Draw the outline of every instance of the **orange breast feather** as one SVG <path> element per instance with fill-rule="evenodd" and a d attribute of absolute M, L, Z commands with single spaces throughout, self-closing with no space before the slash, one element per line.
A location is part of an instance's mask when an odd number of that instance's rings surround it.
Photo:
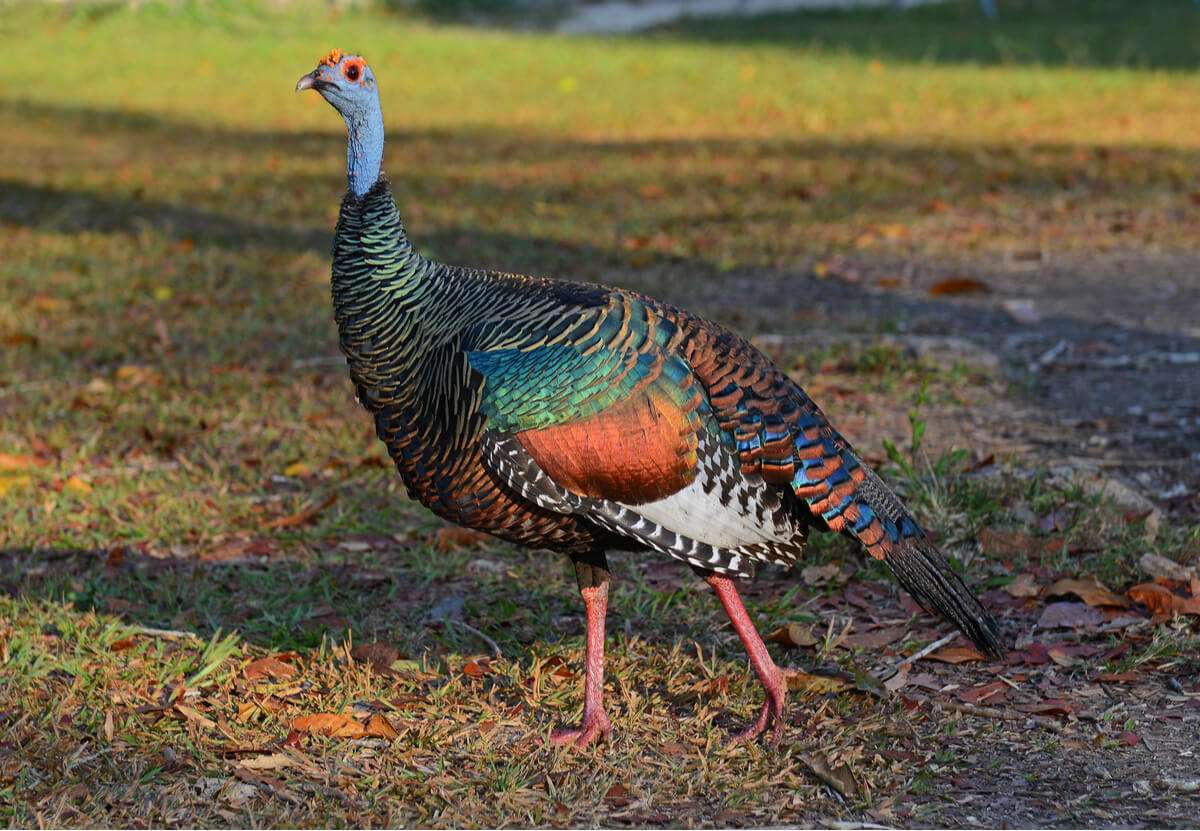
<path fill-rule="evenodd" d="M 695 477 L 698 419 L 693 409 L 683 409 L 660 391 L 652 387 L 596 415 L 566 424 L 518 433 L 517 438 L 546 474 L 561 486 L 579 495 L 610 499 L 628 504 L 640 504 L 657 500 L 686 487 Z"/>

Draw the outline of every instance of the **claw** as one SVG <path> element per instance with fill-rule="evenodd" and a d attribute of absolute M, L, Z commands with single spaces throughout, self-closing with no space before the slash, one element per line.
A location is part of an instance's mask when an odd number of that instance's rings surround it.
<path fill-rule="evenodd" d="M 562 728 L 554 730 L 551 735 L 551 741 L 558 746 L 565 746 L 572 745 L 577 748 L 584 748 L 593 742 L 606 738 L 612 731 L 611 721 L 603 709 L 585 716 L 579 727 L 575 728 Z"/>

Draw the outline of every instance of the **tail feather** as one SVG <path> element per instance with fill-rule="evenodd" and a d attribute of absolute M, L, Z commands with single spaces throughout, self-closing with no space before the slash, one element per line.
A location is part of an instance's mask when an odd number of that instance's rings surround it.
<path fill-rule="evenodd" d="M 993 658 L 1003 657 L 1004 651 L 998 625 L 959 576 L 951 570 L 950 566 L 937 549 L 923 534 L 902 540 L 894 546 L 883 560 L 898 582 L 926 609 L 938 613 L 952 623 L 984 653 Z"/>
<path fill-rule="evenodd" d="M 917 524 L 896 495 L 869 466 L 859 460 L 844 439 L 832 432 L 812 430 L 797 437 L 796 448 L 802 461 L 793 481 L 794 492 L 807 503 L 811 512 L 822 518 L 831 530 L 847 533 L 864 545 L 872 556 L 884 562 L 900 584 L 927 610 L 938 613 L 958 627 L 983 652 L 996 658 L 1004 654 L 998 625 Z"/>

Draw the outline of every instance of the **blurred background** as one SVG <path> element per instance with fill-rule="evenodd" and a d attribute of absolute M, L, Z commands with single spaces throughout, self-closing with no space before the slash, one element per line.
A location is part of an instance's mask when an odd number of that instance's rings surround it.
<path fill-rule="evenodd" d="M 324 650 L 331 632 L 391 639 L 405 655 L 469 653 L 482 647 L 459 628 L 427 629 L 428 598 L 462 598 L 462 576 L 475 566 L 465 620 L 509 646 L 537 642 L 575 607 L 573 588 L 556 561 L 453 533 L 408 502 L 348 385 L 330 314 L 328 246 L 345 184 L 344 126 L 323 100 L 292 89 L 331 47 L 364 54 L 379 78 L 388 133 L 385 165 L 412 238 L 425 253 L 450 262 L 629 286 L 701 312 L 745 334 L 798 379 L 856 445 L 900 481 L 956 558 L 997 592 L 1020 574 L 1088 573 L 1116 587 L 1147 578 L 1144 554 L 1193 570 L 1200 555 L 1200 270 L 1200 9 L 1190 0 L 956 0 L 918 3 L 503 0 L 0 2 L 0 321 L 0 583 L 15 695 L 81 701 L 80 731 L 103 736 L 108 705 L 71 685 L 80 642 L 112 647 L 127 624 L 199 633 L 207 645 L 139 657 L 162 681 L 220 665 L 235 649 Z M 668 641 L 697 619 L 674 580 L 651 574 L 623 602 L 639 633 L 661 625 Z M 814 563 L 854 561 L 838 541 L 817 539 Z M 79 796 L 67 801 L 95 823 L 120 823 Z M 526 586 L 534 612 L 505 599 L 507 580 Z M 133 684 L 128 665 L 105 657 L 102 670 Z M 79 634 L 70 644 L 42 642 L 47 630 Z"/>

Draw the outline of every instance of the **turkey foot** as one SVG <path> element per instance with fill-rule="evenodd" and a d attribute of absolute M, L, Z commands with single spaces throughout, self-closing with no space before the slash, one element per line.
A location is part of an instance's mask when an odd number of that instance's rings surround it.
<path fill-rule="evenodd" d="M 704 578 L 716 593 L 747 652 L 752 666 L 764 688 L 766 697 L 756 721 L 734 736 L 733 743 L 752 742 L 770 728 L 767 742 L 772 746 L 777 745 L 782 735 L 787 687 L 783 674 L 774 663 L 746 611 L 734 584 L 729 578 L 710 572 Z"/>
<path fill-rule="evenodd" d="M 583 748 L 595 741 L 605 738 L 611 733 L 612 729 L 611 721 L 603 709 L 599 709 L 585 714 L 579 727 L 575 728 L 562 728 L 554 730 L 551 735 L 551 741 L 555 744 L 561 746 L 573 745 L 578 748 Z"/>

